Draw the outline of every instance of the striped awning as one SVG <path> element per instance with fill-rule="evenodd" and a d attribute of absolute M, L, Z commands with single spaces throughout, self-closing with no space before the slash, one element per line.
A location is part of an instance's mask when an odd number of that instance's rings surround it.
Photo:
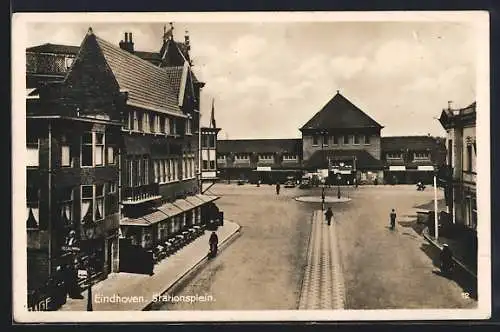
<path fill-rule="evenodd" d="M 203 194 L 197 194 L 196 197 L 200 199 L 205 203 L 213 202 L 214 201 L 220 198 L 217 196 L 211 196 Z"/>

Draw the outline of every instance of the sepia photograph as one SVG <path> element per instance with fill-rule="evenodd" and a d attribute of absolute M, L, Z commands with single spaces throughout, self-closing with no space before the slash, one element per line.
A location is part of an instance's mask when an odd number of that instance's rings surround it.
<path fill-rule="evenodd" d="M 485 319 L 491 314 L 489 76 L 489 13 L 479 12 L 195 13 L 15 14 L 13 20 L 13 251 L 14 320 L 21 322 L 156 321 L 291 321 Z"/>

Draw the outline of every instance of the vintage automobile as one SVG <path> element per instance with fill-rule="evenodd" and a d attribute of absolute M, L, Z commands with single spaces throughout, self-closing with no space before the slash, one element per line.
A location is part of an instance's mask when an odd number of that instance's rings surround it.
<path fill-rule="evenodd" d="M 300 189 L 306 189 L 311 188 L 311 183 L 310 179 L 306 178 L 303 178 L 301 181 L 300 185 L 299 186 Z"/>
<path fill-rule="evenodd" d="M 286 181 L 284 185 L 285 188 L 294 188 L 296 186 L 296 182 L 294 177 L 292 176 L 288 176 L 286 179 Z"/>

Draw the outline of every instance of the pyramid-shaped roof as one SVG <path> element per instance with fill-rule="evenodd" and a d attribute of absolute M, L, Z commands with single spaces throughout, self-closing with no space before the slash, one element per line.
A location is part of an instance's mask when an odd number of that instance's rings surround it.
<path fill-rule="evenodd" d="M 336 95 L 299 130 L 335 129 L 362 128 L 384 128 L 381 125 L 356 106 L 350 101 L 337 91 Z"/>

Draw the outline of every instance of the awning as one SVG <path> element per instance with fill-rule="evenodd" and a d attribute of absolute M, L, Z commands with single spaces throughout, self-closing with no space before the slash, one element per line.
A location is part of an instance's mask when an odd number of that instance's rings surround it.
<path fill-rule="evenodd" d="M 159 210 L 164 213 L 170 217 L 172 217 L 180 214 L 184 211 L 171 203 L 166 203 L 157 208 Z"/>
<path fill-rule="evenodd" d="M 178 199 L 174 201 L 173 204 L 184 211 L 184 212 L 192 210 L 194 207 L 193 205 L 186 200 L 184 199 Z"/>
<path fill-rule="evenodd" d="M 186 200 L 195 207 L 198 207 L 204 204 L 205 204 L 205 202 L 196 196 L 188 196 L 187 195 Z"/>
<path fill-rule="evenodd" d="M 168 218 L 168 216 L 164 213 L 160 211 L 155 211 L 155 212 L 148 214 L 142 217 L 145 219 L 151 224 L 157 223 L 162 221 Z"/>
<path fill-rule="evenodd" d="M 128 218 L 121 220 L 120 221 L 120 225 L 123 226 L 139 226 L 146 227 L 152 225 L 147 220 L 141 217 L 142 218 L 138 218 L 132 219 Z"/>
<path fill-rule="evenodd" d="M 418 165 L 417 170 L 422 171 L 434 171 L 434 166 L 431 166 L 428 165 L 424 166 L 419 166 Z"/>
<path fill-rule="evenodd" d="M 197 194 L 196 197 L 200 199 L 206 203 L 212 202 L 220 198 L 217 196 L 211 196 L 203 194 Z"/>
<path fill-rule="evenodd" d="M 406 171 L 406 167 L 404 166 L 389 166 L 389 171 Z"/>

